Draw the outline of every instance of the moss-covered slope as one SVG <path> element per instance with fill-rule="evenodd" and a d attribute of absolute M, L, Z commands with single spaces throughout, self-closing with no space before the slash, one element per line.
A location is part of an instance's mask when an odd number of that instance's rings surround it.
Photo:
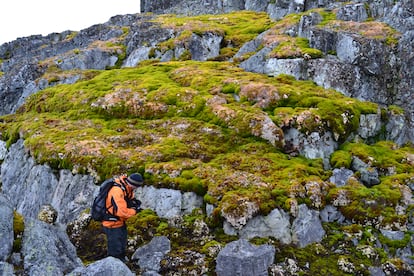
<path fill-rule="evenodd" d="M 400 229 L 410 218 L 411 203 L 407 196 L 408 185 L 412 185 L 414 176 L 414 148 L 410 145 L 399 147 L 391 142 L 381 141 L 369 145 L 350 139 L 358 128 L 361 114 L 377 114 L 380 108 L 377 104 L 359 101 L 345 96 L 333 90 L 324 89 L 309 81 L 297 81 L 292 77 L 284 75 L 273 77 L 246 72 L 237 67 L 237 63 L 217 61 L 233 55 L 246 42 L 265 30 L 270 30 L 263 39 L 264 43 L 281 43 L 271 53 L 272 57 L 282 58 L 309 55 L 312 59 L 323 55 L 319 50 L 309 48 L 306 40 L 285 36 L 284 31 L 299 20 L 298 16 L 290 16 L 279 22 L 270 22 L 263 13 L 244 13 L 216 16 L 205 16 L 184 19 L 167 16 L 160 16 L 155 22 L 180 32 L 180 36 L 157 46 L 159 51 L 165 51 L 186 40 L 191 32 L 215 32 L 224 35 L 225 44 L 221 51 L 221 56 L 214 61 L 200 62 L 185 60 L 165 62 L 147 61 L 134 68 L 64 72 L 51 65 L 43 77 L 52 82 L 66 74 L 82 75 L 81 80 L 71 85 L 58 85 L 43 90 L 29 98 L 16 114 L 0 117 L 0 136 L 10 144 L 20 137 L 24 138 L 26 147 L 38 162 L 48 164 L 57 169 L 69 169 L 76 173 L 91 173 L 98 182 L 113 175 L 137 171 L 145 174 L 146 184 L 195 192 L 204 197 L 204 201 L 216 207 L 211 218 L 197 212 L 184 218 L 183 229 L 173 229 L 149 210 L 138 215 L 131 223 L 130 231 L 141 236 L 168 235 L 176 247 L 189 247 L 207 254 L 209 246 L 197 246 L 185 236 L 197 219 L 205 219 L 214 230 L 211 244 L 225 242 L 235 238 L 223 235 L 219 226 L 222 214 L 238 214 L 244 212 L 242 202 L 251 202 L 256 213 L 266 215 L 276 207 L 290 212 L 302 202 L 315 209 L 320 209 L 329 204 L 337 206 L 343 215 L 355 224 L 350 226 L 326 225 L 327 234 L 320 246 L 301 249 L 279 244 L 278 261 L 282 262 L 284 258 L 295 258 L 302 267 L 310 266 L 309 271 L 331 273 L 335 270 L 337 261 L 345 256 L 359 267 L 376 265 L 386 259 L 384 250 L 378 248 L 374 259 L 365 256 L 352 245 L 351 237 L 360 236 L 361 245 L 372 246 L 370 225 L 391 229 Z M 300 156 L 293 156 L 285 152 L 283 130 L 291 127 L 296 128 L 306 135 L 313 131 L 333 133 L 341 147 L 330 157 L 331 168 L 350 168 L 353 157 L 357 157 L 380 171 L 380 184 L 369 188 L 358 182 L 358 173 L 346 186 L 338 187 L 328 181 L 333 172 L 325 167 L 320 159 L 311 160 Z M 396 245 L 384 238 L 383 243 L 398 248 L 405 245 Z M 112 44 L 118 52 L 126 50 Z M 174 230 L 181 235 L 173 235 Z"/>

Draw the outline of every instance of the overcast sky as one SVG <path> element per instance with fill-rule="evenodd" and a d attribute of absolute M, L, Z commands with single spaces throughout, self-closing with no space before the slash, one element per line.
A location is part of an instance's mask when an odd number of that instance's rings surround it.
<path fill-rule="evenodd" d="M 122 14 L 134 14 L 140 12 L 140 0 L 2 0 L 0 6 L 0 44 L 14 40 L 19 37 L 24 37 L 37 34 L 46 35 L 55 32 L 59 33 L 68 30 L 77 31 L 91 26 L 95 24 L 107 22 L 111 16 Z"/>

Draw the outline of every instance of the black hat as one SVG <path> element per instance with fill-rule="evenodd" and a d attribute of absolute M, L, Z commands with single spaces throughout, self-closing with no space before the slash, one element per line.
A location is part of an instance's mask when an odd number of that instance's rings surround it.
<path fill-rule="evenodd" d="M 133 173 L 126 179 L 128 183 L 132 185 L 137 187 L 143 184 L 143 178 L 140 173 Z"/>

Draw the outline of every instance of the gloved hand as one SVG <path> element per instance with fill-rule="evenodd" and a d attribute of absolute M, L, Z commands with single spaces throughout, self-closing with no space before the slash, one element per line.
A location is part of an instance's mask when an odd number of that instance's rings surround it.
<path fill-rule="evenodd" d="M 134 198 L 130 200 L 128 205 L 130 205 L 127 207 L 135 209 L 137 213 L 143 209 L 140 208 L 141 204 L 141 201 L 140 201 L 137 199 Z"/>

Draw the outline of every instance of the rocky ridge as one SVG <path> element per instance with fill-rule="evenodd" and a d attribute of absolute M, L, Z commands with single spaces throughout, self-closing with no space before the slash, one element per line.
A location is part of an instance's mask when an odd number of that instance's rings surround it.
<path fill-rule="evenodd" d="M 237 60 L 244 70 L 276 77 L 280 74 L 289 74 L 300 80 L 310 80 L 326 88 L 333 88 L 348 96 L 377 103 L 384 108 L 387 117 L 379 111 L 369 114 L 362 114 L 356 131 L 344 134 L 331 129 L 302 131 L 298 126 L 305 115 L 290 117 L 290 121 L 277 126 L 264 115 L 259 133 L 253 128 L 252 133 L 293 156 L 301 155 L 311 159 L 322 158 L 325 169 L 331 169 L 331 157 L 344 140 L 362 140 L 367 142 L 380 138 L 394 141 L 399 146 L 413 141 L 413 71 L 412 40 L 413 4 L 408 1 L 386 2 L 368 1 L 366 6 L 358 3 L 293 2 L 289 4 L 258 1 L 202 2 L 204 8 L 191 7 L 184 9 L 185 1 L 173 5 L 165 0 L 160 8 L 144 4 L 144 11 L 179 11 L 188 15 L 207 13 L 217 14 L 242 9 L 265 11 L 274 19 L 320 7 L 335 9 L 337 20 L 353 23 L 345 26 L 320 26 L 324 14 L 316 11 L 301 15 L 299 22 L 282 31 L 292 37 L 307 38 L 310 47 L 321 51 L 315 56 L 302 52 L 287 55 L 280 52 L 270 55 L 281 43 L 276 39 L 271 39 L 279 29 L 268 30 L 246 43 L 233 55 L 223 55 L 220 50 L 226 42 L 220 34 L 207 32 L 202 35 L 193 34 L 182 43 L 176 43 L 172 49 L 166 48 L 161 43 L 180 36 L 180 30 L 161 26 L 152 20 L 158 16 L 150 14 L 115 16 L 105 24 L 93 26 L 78 33 L 69 32 L 25 38 L 0 46 L 1 67 L 0 90 L 2 97 L 1 114 L 10 114 L 19 110 L 31 94 L 48 87 L 60 84 L 72 84 L 86 78 L 82 71 L 88 69 L 102 70 L 117 67 L 135 67 L 145 60 L 154 59 L 165 62 L 190 55 L 193 60 Z M 38 164 L 23 145 L 23 141 L 16 139 L 11 147 L 7 148 L 5 143 L 0 146 L 2 193 L 2 237 L 6 246 L 1 254 L 0 271 L 12 276 L 17 267 L 32 275 L 95 275 L 104 269 L 120 273 L 130 273 L 129 269 L 110 258 L 85 267 L 78 258 L 71 242 L 77 244 L 73 230 L 70 242 L 61 226 L 83 225 L 81 214 L 88 206 L 97 190 L 95 174 L 83 175 Z M 276 208 L 265 214 L 259 214 L 257 205 L 245 198 L 238 198 L 242 213 L 228 212 L 223 204 L 221 211 L 224 232 L 229 236 L 250 239 L 257 237 L 271 237 L 280 243 L 280 248 L 293 243 L 300 248 L 315 243 L 319 246 L 327 235 L 323 223 L 339 223 L 345 226 L 354 224 L 337 209 L 350 204 L 348 190 L 342 190 L 328 205 L 324 205 L 324 183 L 309 181 L 304 191 L 290 191 L 309 195 L 312 204 L 291 203 L 290 209 Z M 357 251 L 371 260 L 377 260 L 380 253 L 377 248 L 382 248 L 391 257 L 400 259 L 403 264 L 399 267 L 387 259 L 380 262 L 372 261 L 370 268 L 359 268 L 374 275 L 385 273 L 412 273 L 412 216 L 409 210 L 412 203 L 412 170 L 410 181 L 396 184 L 395 188 L 401 190 L 401 198 L 394 207 L 397 214 L 406 214 L 406 220 L 387 224 L 370 221 L 359 230 L 377 242 L 375 247 L 371 243 L 365 245 L 361 233 L 349 231 L 350 239 L 341 242 L 357 244 Z M 194 238 L 211 236 L 209 227 L 200 220 L 189 228 L 176 217 L 184 217 L 205 206 L 206 215 L 214 215 L 217 206 L 194 193 L 148 186 L 136 193 L 146 208 L 151 209 L 170 226 L 192 232 Z M 383 175 L 394 174 L 391 168 L 377 168 L 369 161 L 353 157 L 350 168 L 335 168 L 329 181 L 339 187 L 354 183 L 355 177 L 367 187 L 378 185 Z M 176 271 L 183 273 L 197 260 L 202 270 L 193 269 L 193 273 L 204 274 L 209 270 L 205 255 L 190 250 L 179 257 L 167 249 L 153 259 L 156 265 L 138 264 L 147 272 L 167 274 Z M 272 275 L 306 273 L 308 264 L 287 257 L 274 263 L 274 253 L 267 246 L 259 249 L 270 261 L 256 271 L 271 271 Z M 402 34 L 386 37 L 392 41 L 388 44 L 364 34 L 364 26 L 354 22 L 364 22 L 369 15 L 379 21 L 386 22 Z M 25 217 L 25 230 L 21 252 L 16 252 L 11 243 L 13 209 Z M 337 271 L 350 274 L 360 271 L 346 256 L 347 251 L 338 247 Z M 58 214 L 52 226 L 38 220 L 38 213 L 46 204 L 51 204 Z M 216 273 L 227 276 L 225 254 L 235 250 L 233 243 L 219 253 L 211 253 L 219 262 Z M 272 101 L 272 97 L 262 93 L 253 100 L 264 109 Z M 216 97 L 208 103 L 220 115 L 225 106 L 222 98 Z M 253 251 L 257 250 L 240 239 L 240 246 Z M 45 241 L 46 247 L 39 245 L 37 237 L 48 237 Z M 407 163 L 413 165 L 412 152 L 404 157 Z M 107 101 L 96 102 L 99 109 L 109 105 Z M 219 250 L 225 245 L 219 244 L 207 248 Z M 367 201 L 366 206 L 378 204 L 375 200 Z M 154 173 L 155 169 L 146 167 L 146 173 Z M 402 243 L 395 249 L 390 241 Z M 49 190 L 48 194 L 38 194 L 38 190 Z M 137 257 L 136 262 L 143 262 L 143 258 Z M 183 267 L 172 265 L 178 261 Z M 379 234 L 368 234 L 379 229 Z M 278 136 L 280 126 L 284 133 Z M 153 202 L 163 202 L 155 207 Z"/>

